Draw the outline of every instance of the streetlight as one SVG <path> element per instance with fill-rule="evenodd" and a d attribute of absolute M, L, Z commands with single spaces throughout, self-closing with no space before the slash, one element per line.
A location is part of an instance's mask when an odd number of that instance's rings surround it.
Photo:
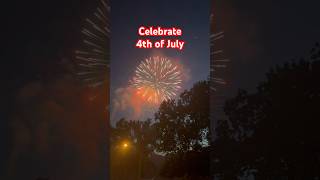
<path fill-rule="evenodd" d="M 130 146 L 130 142 L 128 141 L 123 141 L 122 143 L 121 141 L 120 148 L 124 150 L 125 150 L 129 148 Z"/>
<path fill-rule="evenodd" d="M 130 162 L 128 165 L 128 158 L 130 158 L 130 151 L 132 150 L 131 143 L 129 140 L 121 140 L 123 141 L 119 141 L 118 147 L 119 159 L 119 164 L 121 168 L 122 166 L 122 171 L 125 173 L 119 174 L 119 177 L 121 177 L 121 179 L 127 179 L 128 173 L 125 172 L 129 170 L 127 169 L 130 168 Z"/>
<path fill-rule="evenodd" d="M 128 144 L 127 143 L 123 143 L 122 147 L 123 145 L 123 148 L 127 149 L 125 148 L 128 148 Z"/>

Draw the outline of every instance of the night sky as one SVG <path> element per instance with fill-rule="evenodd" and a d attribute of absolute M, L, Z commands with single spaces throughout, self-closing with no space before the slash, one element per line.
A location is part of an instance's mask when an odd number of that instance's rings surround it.
<path fill-rule="evenodd" d="M 187 1 L 183 0 L 168 0 L 160 1 L 140 0 L 136 1 L 126 0 L 118 0 L 111 3 L 112 9 L 111 17 L 112 25 L 111 56 L 111 98 L 118 98 L 114 92 L 119 88 L 124 88 L 128 86 L 128 83 L 134 74 L 135 69 L 142 60 L 155 54 L 161 54 L 178 62 L 184 66 L 187 77 L 182 84 L 182 90 L 190 88 L 192 84 L 200 80 L 205 80 L 209 75 L 209 30 L 210 1 L 204 1 L 200 3 L 196 0 Z M 141 25 L 146 26 L 178 27 L 183 30 L 183 36 L 178 39 L 185 41 L 185 48 L 181 51 L 174 49 L 139 49 L 134 46 L 138 39 L 146 39 L 151 37 L 138 37 L 138 29 Z M 125 112 L 119 112 L 114 118 L 115 121 L 123 116 L 130 118 L 131 113 Z M 143 118 L 153 117 L 153 112 L 151 111 L 145 116 L 140 117 Z M 175 37 L 164 37 L 156 39 L 175 39 Z"/>
<path fill-rule="evenodd" d="M 112 21 L 112 39 L 111 46 L 112 60 L 111 64 L 112 86 L 119 86 L 127 84 L 127 78 L 131 76 L 134 69 L 139 63 L 143 59 L 152 55 L 154 51 L 159 51 L 163 54 L 175 58 L 192 70 L 191 74 L 193 82 L 200 79 L 205 79 L 209 74 L 209 42 L 208 38 L 209 34 L 209 26 L 210 2 L 206 1 L 199 3 L 195 0 L 186 1 L 182 0 L 164 0 L 155 4 L 153 1 L 145 0 L 132 1 L 128 0 L 119 0 L 117 1 L 112 1 L 112 6 L 113 10 L 111 15 Z M 179 27 L 183 29 L 183 36 L 178 38 L 186 42 L 185 48 L 182 52 L 175 49 L 160 49 L 156 50 L 144 49 L 137 49 L 135 46 L 137 39 L 145 39 L 149 37 L 138 37 L 138 28 L 142 25 L 146 26 Z M 171 37 L 164 37 L 167 39 L 175 39 Z"/>
<path fill-rule="evenodd" d="M 105 162 L 100 162 L 104 158 L 105 147 L 99 147 L 100 143 L 104 142 L 97 130 L 103 125 L 104 121 L 92 122 L 85 119 L 102 119 L 88 115 L 103 106 L 103 102 L 93 105 L 87 104 L 86 97 L 91 93 L 81 89 L 81 85 L 71 78 L 73 61 L 72 54 L 80 42 L 80 31 L 84 18 L 91 14 L 95 8 L 97 3 L 92 0 L 63 0 L 49 1 L 32 0 L 28 1 L 8 1 L 1 5 L 1 58 L 2 62 L 1 75 L 2 84 L 0 108 L 0 137 L 2 145 L 0 149 L 0 179 L 34 179 L 39 176 L 53 176 L 57 179 L 105 179 Z M 228 92 L 231 96 L 239 88 L 253 90 L 259 81 L 264 80 L 264 74 L 273 66 L 308 54 L 313 44 L 320 39 L 320 26 L 318 22 L 320 2 L 316 0 L 302 1 L 285 0 L 272 2 L 267 0 L 250 0 L 244 1 L 225 0 L 213 2 L 216 13 L 217 28 L 225 31 L 225 37 L 222 47 L 231 62 L 227 70 Z M 131 67 L 135 67 L 142 58 L 151 54 L 150 50 L 137 50 L 134 46 L 137 36 L 137 28 L 142 24 L 170 26 L 180 26 L 185 31 L 182 39 L 186 41 L 186 47 L 181 53 L 174 50 L 165 50 L 165 54 L 171 57 L 178 58 L 190 69 L 192 79 L 188 83 L 185 88 L 190 87 L 193 82 L 204 78 L 208 75 L 209 61 L 208 32 L 209 14 L 207 10 L 210 6 L 208 2 L 192 0 L 170 0 L 160 1 L 144 0 L 134 1 L 114 0 L 113 4 L 112 20 L 112 62 L 111 66 L 112 88 L 127 86 L 128 79 L 132 74 Z M 85 113 L 89 116 L 80 117 Z"/>
<path fill-rule="evenodd" d="M 260 1 L 250 0 L 244 1 L 225 0 L 221 1 L 214 1 L 213 6 L 215 10 L 217 27 L 216 28 L 225 32 L 225 38 L 220 48 L 224 49 L 226 55 L 231 61 L 227 71 L 228 86 L 229 94 L 233 95 L 238 88 L 254 90 L 258 83 L 265 79 L 265 73 L 277 64 L 281 65 L 285 62 L 289 62 L 293 59 L 299 59 L 300 57 L 307 56 L 314 44 L 320 40 L 320 25 L 318 21 L 320 2 L 316 0 L 301 1 L 293 0 L 271 1 L 264 0 Z"/>

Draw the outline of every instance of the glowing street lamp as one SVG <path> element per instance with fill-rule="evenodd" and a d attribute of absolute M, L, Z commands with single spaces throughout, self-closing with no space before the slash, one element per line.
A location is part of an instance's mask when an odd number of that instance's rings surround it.
<path fill-rule="evenodd" d="M 121 146 L 119 146 L 122 150 L 126 150 L 130 148 L 130 142 L 128 141 L 124 141 L 119 144 Z"/>
<path fill-rule="evenodd" d="M 127 149 L 125 148 L 128 148 L 129 145 L 127 144 L 129 143 L 123 143 L 122 147 L 123 145 L 123 148 Z"/>

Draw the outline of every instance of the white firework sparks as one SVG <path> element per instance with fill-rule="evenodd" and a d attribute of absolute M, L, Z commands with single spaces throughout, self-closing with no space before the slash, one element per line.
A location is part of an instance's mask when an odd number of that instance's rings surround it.
<path fill-rule="evenodd" d="M 101 85 L 107 80 L 107 75 L 109 71 L 109 48 L 110 32 L 109 21 L 110 7 L 107 2 L 107 0 L 100 0 L 100 6 L 96 10 L 94 14 L 91 18 L 86 19 L 84 28 L 82 29 L 83 39 L 83 45 L 80 49 L 76 51 L 76 56 L 78 67 L 78 71 L 77 75 L 89 86 L 94 87 Z"/>
<path fill-rule="evenodd" d="M 224 33 L 225 32 L 221 31 L 216 33 L 211 32 L 210 39 L 210 53 L 211 51 L 210 57 L 211 61 L 210 66 L 211 66 L 210 71 L 211 89 L 215 92 L 219 91 L 217 90 L 219 89 L 226 84 L 226 81 L 222 78 L 225 74 L 225 70 L 227 67 L 227 63 L 231 60 L 227 59 L 224 55 L 224 51 L 222 49 L 218 49 L 217 46 L 217 41 L 221 41 L 224 37 Z M 211 24 L 213 21 L 213 15 L 211 15 Z"/>
<path fill-rule="evenodd" d="M 211 88 L 210 97 L 210 120 L 211 118 L 210 128 L 212 135 L 212 142 L 216 137 L 216 128 L 218 125 L 218 120 L 225 119 L 224 116 L 225 94 L 224 94 L 227 87 L 226 84 L 227 84 L 224 78 L 227 73 L 226 68 L 227 70 L 227 65 L 230 61 L 226 56 L 222 48 L 223 47 L 224 31 L 217 31 L 218 24 L 214 21 L 214 17 L 212 13 L 211 18 L 211 24 L 210 47 L 210 90 Z"/>
<path fill-rule="evenodd" d="M 182 79 L 182 75 L 180 70 L 178 66 L 173 64 L 169 59 L 162 57 L 150 57 L 144 61 L 143 60 L 137 68 L 136 67 L 135 75 L 131 83 L 133 87 L 137 89 L 137 93 L 149 102 L 157 104 L 170 99 L 177 95 L 177 91 L 181 88 Z"/>

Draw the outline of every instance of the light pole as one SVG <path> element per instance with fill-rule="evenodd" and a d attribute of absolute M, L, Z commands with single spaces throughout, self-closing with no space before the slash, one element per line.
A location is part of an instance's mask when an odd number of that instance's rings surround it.
<path fill-rule="evenodd" d="M 129 152 L 131 147 L 131 143 L 129 141 L 125 140 L 123 141 L 119 144 L 119 152 L 120 150 L 119 154 L 120 153 L 122 157 L 121 159 L 123 160 L 120 161 L 123 167 L 122 166 L 123 172 L 120 177 L 122 178 L 120 179 L 127 179 L 128 173 L 125 171 L 129 170 L 127 168 L 131 166 L 128 166 L 128 162 L 127 160 L 128 156 L 128 152 Z"/>

